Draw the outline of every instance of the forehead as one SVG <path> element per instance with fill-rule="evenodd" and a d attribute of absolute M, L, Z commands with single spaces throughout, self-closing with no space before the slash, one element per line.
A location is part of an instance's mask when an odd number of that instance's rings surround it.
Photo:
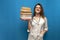
<path fill-rule="evenodd" d="M 40 7 L 40 5 L 35 6 L 38 7 Z"/>

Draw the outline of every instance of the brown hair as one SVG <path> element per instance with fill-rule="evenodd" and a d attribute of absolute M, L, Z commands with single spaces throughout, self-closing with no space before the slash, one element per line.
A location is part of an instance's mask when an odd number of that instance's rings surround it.
<path fill-rule="evenodd" d="M 40 5 L 41 9 L 41 12 L 39 13 L 42 18 L 46 17 L 44 15 L 44 13 L 43 8 L 41 4 L 39 3 L 37 3 L 34 7 L 34 13 L 33 18 L 36 14 L 35 9 L 37 5 Z"/>

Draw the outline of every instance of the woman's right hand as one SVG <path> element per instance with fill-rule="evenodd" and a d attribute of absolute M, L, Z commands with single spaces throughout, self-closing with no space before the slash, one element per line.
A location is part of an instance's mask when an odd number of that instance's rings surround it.
<path fill-rule="evenodd" d="M 27 28 L 27 32 L 30 32 L 29 28 L 28 30 Z"/>

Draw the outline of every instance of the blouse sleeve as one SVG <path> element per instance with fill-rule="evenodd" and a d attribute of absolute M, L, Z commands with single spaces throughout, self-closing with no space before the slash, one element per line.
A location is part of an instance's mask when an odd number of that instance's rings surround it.
<path fill-rule="evenodd" d="M 45 21 L 44 30 L 47 30 L 48 32 L 48 28 L 47 19 L 45 16 Z"/>

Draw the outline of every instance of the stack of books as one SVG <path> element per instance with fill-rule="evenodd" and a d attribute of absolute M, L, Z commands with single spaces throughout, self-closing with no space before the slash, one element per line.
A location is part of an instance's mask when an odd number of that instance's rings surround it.
<path fill-rule="evenodd" d="M 31 19 L 32 17 L 32 15 L 31 8 L 27 7 L 22 7 L 20 13 L 20 18 L 25 19 Z"/>

